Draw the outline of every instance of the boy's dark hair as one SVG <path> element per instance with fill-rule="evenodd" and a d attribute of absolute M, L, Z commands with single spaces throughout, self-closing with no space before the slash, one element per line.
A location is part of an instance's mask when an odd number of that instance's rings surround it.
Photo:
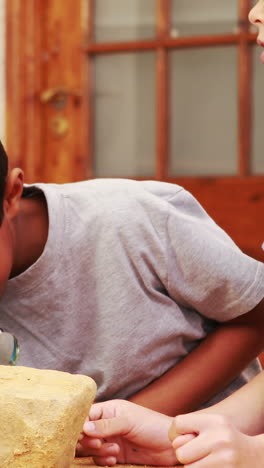
<path fill-rule="evenodd" d="M 8 158 L 4 148 L 0 140 L 0 226 L 2 222 L 4 214 L 3 207 L 4 196 L 5 192 L 7 179 L 8 169 Z"/>

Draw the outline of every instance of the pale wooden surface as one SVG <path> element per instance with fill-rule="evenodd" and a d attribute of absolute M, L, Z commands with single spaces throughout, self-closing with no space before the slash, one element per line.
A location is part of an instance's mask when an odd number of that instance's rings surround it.
<path fill-rule="evenodd" d="M 93 464 L 93 460 L 90 458 L 76 458 L 71 468 L 75 468 L 79 466 L 93 468 L 98 468 L 98 466 Z M 120 465 L 119 463 L 118 468 L 139 468 L 139 465 Z M 167 466 L 166 468 L 168 468 Z"/>

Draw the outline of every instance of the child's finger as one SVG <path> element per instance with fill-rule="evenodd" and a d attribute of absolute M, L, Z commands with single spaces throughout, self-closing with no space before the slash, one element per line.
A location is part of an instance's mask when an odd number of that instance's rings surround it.
<path fill-rule="evenodd" d="M 96 420 L 101 419 L 101 418 L 103 414 L 103 408 L 101 404 L 99 403 L 94 403 L 91 407 L 89 413 L 89 418 L 88 416 L 87 420 Z"/>
<path fill-rule="evenodd" d="M 127 418 L 123 417 L 118 417 L 120 418 L 101 419 L 97 421 L 85 421 L 83 428 L 83 432 L 87 435 L 91 437 L 105 438 L 110 436 L 126 434 L 129 432 L 129 426 Z"/>
<path fill-rule="evenodd" d="M 185 466 L 186 465 L 192 464 L 197 461 L 206 458 L 210 454 L 211 450 L 210 442 L 208 441 L 208 437 L 205 437 L 201 436 L 196 437 L 189 443 L 187 443 L 176 449 L 176 456 L 179 461 Z"/>
<path fill-rule="evenodd" d="M 104 466 L 113 466 L 117 464 L 117 460 L 116 457 L 110 456 L 108 457 L 93 457 L 94 461 L 97 465 Z"/>
<path fill-rule="evenodd" d="M 197 436 L 194 434 L 183 434 L 185 435 L 181 435 L 177 437 L 176 438 L 172 443 L 173 448 L 176 449 L 189 442 Z"/>
<path fill-rule="evenodd" d="M 171 442 L 172 442 L 176 439 L 178 440 L 180 436 L 188 432 L 186 431 L 180 432 L 180 427 L 178 423 L 176 426 L 176 418 L 174 418 L 171 425 L 169 429 L 168 435 Z M 195 437 L 196 435 L 193 431 L 190 431 L 192 437 L 191 438 Z M 185 414 L 183 417 L 185 418 Z M 179 417 L 182 418 L 182 416 Z M 189 440 L 191 440 L 190 438 Z M 184 443 L 186 443 L 185 441 Z M 178 422 L 178 419 L 177 420 Z"/>
<path fill-rule="evenodd" d="M 181 415 L 174 417 L 174 430 L 177 435 L 182 435 L 188 433 L 198 433 L 203 430 L 220 422 L 221 416 L 212 414 L 190 413 L 189 414 Z"/>
<path fill-rule="evenodd" d="M 77 454 L 83 456 L 90 456 L 100 458 L 113 457 L 117 457 L 120 451 L 119 445 L 114 443 L 103 443 L 100 448 L 92 447 L 88 444 L 86 444 L 87 440 L 83 439 L 80 443 L 77 444 L 76 451 Z"/>
<path fill-rule="evenodd" d="M 83 447 L 88 448 L 92 448 L 99 449 L 102 447 L 103 443 L 101 439 L 96 438 L 92 438 L 85 436 L 79 442 Z"/>

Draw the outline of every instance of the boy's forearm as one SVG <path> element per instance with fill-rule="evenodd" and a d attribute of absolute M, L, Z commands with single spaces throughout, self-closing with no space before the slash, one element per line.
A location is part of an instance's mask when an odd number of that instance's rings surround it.
<path fill-rule="evenodd" d="M 132 396 L 129 400 L 171 416 L 196 410 L 203 404 L 226 387 L 262 350 L 263 334 L 263 321 L 260 317 L 260 311 L 264 304 L 256 308 L 242 318 L 231 321 L 221 326 L 211 334 L 196 348 L 186 357 L 173 368 L 140 392 Z"/>

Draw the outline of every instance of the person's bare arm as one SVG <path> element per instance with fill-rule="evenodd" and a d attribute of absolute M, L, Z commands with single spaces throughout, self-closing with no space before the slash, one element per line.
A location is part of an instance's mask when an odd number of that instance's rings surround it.
<path fill-rule="evenodd" d="M 214 405 L 196 412 L 195 414 L 217 414 L 225 417 L 240 431 L 248 435 L 253 436 L 264 433 L 264 371 L 263 371 L 245 385 L 225 399 Z"/>
<path fill-rule="evenodd" d="M 133 402 L 171 416 L 196 410 L 203 404 L 226 387 L 263 349 L 264 323 L 264 298 L 252 311 L 220 326 L 197 346 L 194 350 L 179 363 L 158 379 L 128 399 Z"/>

